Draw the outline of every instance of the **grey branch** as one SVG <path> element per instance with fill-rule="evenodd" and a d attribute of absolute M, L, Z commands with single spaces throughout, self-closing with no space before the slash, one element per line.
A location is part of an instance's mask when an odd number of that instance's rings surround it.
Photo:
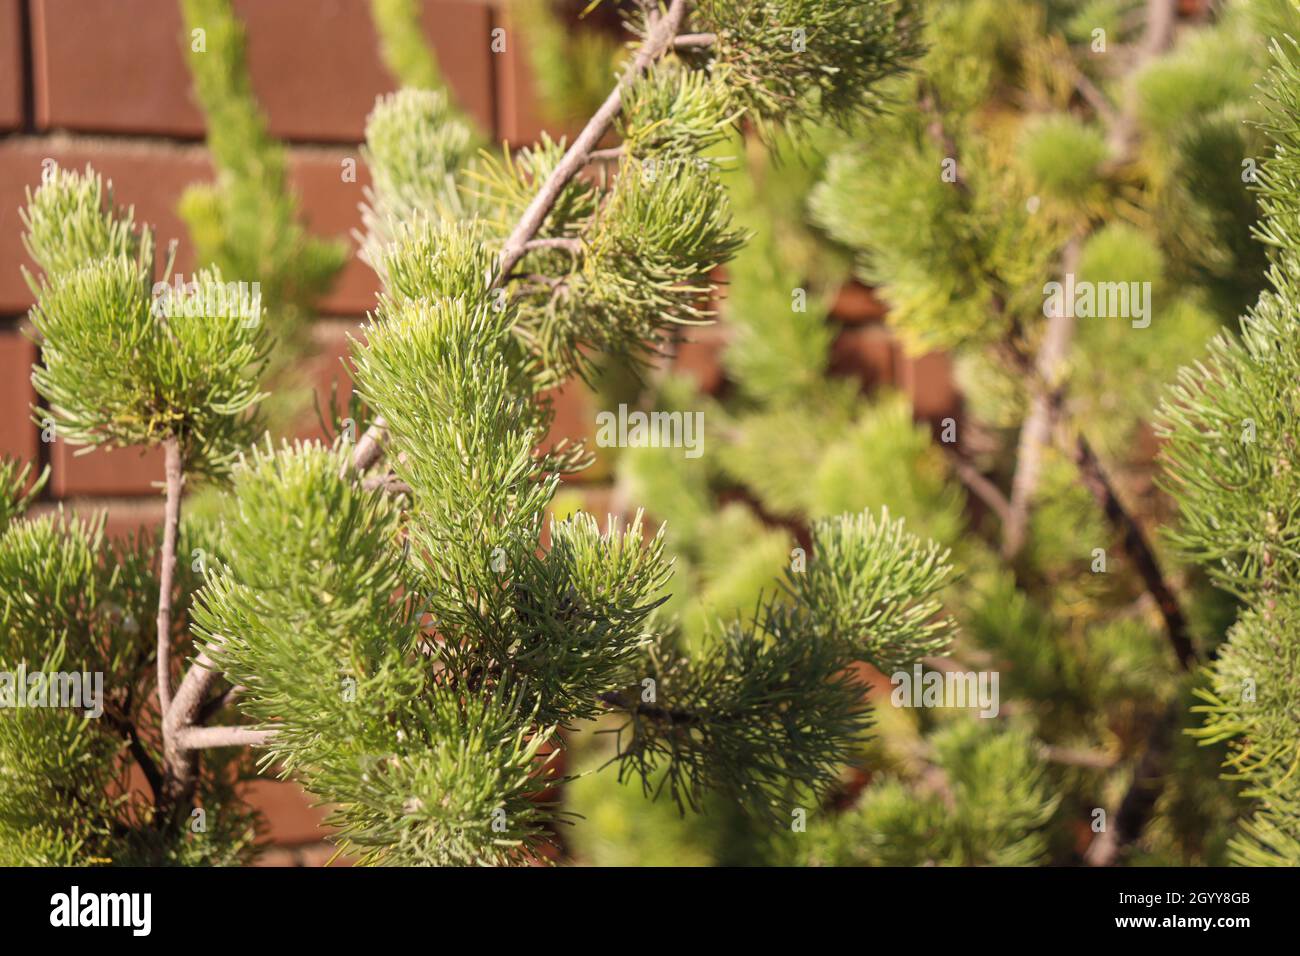
<path fill-rule="evenodd" d="M 391 474 L 368 476 L 362 483 L 364 489 L 369 490 L 381 489 L 390 494 L 412 494 L 410 485 Z"/>
<path fill-rule="evenodd" d="M 174 436 L 164 439 L 165 467 L 165 515 L 160 560 L 160 583 L 157 619 L 157 687 L 160 712 L 165 714 L 171 706 L 171 628 L 172 594 L 175 570 L 181 494 L 184 481 L 180 440 Z"/>
<path fill-rule="evenodd" d="M 201 650 L 184 677 L 162 719 L 166 777 L 165 788 L 167 799 L 176 802 L 183 802 L 189 799 L 197 782 L 198 767 L 196 755 L 181 743 L 184 732 L 192 729 L 213 683 L 219 675 L 208 655 Z"/>
<path fill-rule="evenodd" d="M 1009 517 L 1009 504 L 1007 498 L 994 482 L 984 475 L 974 464 L 954 450 L 949 452 L 948 458 L 953 470 L 969 491 L 979 499 L 1005 524 Z"/>
<path fill-rule="evenodd" d="M 1059 310 L 1051 316 L 1036 361 L 1036 374 L 1030 408 L 1021 428 L 1007 519 L 1003 526 L 1003 558 L 1012 559 L 1019 553 L 1025 542 L 1032 499 L 1039 483 L 1044 449 L 1050 438 L 1054 410 L 1063 401 L 1065 388 L 1063 368 L 1076 330 L 1073 304 L 1062 302 Z M 1062 256 L 1062 274 L 1069 275 L 1076 271 L 1082 246 L 1081 238 L 1076 236 L 1069 241 Z"/>
<path fill-rule="evenodd" d="M 180 747 L 185 750 L 191 750 L 235 746 L 265 746 L 274 737 L 275 731 L 235 726 L 221 726 L 217 727 L 190 727 L 180 732 L 178 742 Z"/>
<path fill-rule="evenodd" d="M 672 45 L 678 49 L 690 48 L 701 49 L 713 46 L 718 39 L 715 33 L 696 33 L 692 34 L 682 34 L 676 37 Z"/>
<path fill-rule="evenodd" d="M 1151 723 L 1141 759 L 1134 768 L 1132 781 L 1118 804 L 1108 815 L 1106 829 L 1097 835 L 1084 854 L 1084 860 L 1089 866 L 1104 867 L 1116 864 L 1126 850 L 1138 840 L 1163 791 L 1177 729 L 1181 702 L 1176 695 L 1162 715 Z"/>
<path fill-rule="evenodd" d="M 365 471 L 381 457 L 386 434 L 387 424 L 382 416 L 377 416 L 357 443 L 352 456 L 352 468 L 359 472 Z"/>
<path fill-rule="evenodd" d="M 1177 0 L 1147 0 L 1145 15 L 1145 29 L 1142 41 L 1127 75 L 1122 109 L 1109 131 L 1108 144 L 1118 163 L 1131 159 L 1136 144 L 1139 103 L 1139 91 L 1134 79 L 1139 69 L 1171 46 L 1177 14 Z"/>
<path fill-rule="evenodd" d="M 565 251 L 576 257 L 581 251 L 583 247 L 582 240 L 575 238 L 543 238 L 541 239 L 532 239 L 525 243 L 525 251 L 533 251 L 543 249 L 552 249 Z"/>

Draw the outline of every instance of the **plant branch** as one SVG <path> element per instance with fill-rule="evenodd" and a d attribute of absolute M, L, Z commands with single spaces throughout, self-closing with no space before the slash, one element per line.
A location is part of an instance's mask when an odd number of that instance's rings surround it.
<path fill-rule="evenodd" d="M 363 480 L 362 484 L 364 489 L 369 490 L 381 489 L 390 494 L 411 494 L 412 490 L 408 483 L 402 481 L 391 473 L 387 474 L 370 476 Z"/>
<path fill-rule="evenodd" d="M 1129 787 L 1108 820 L 1106 829 L 1093 840 L 1084 855 L 1084 861 L 1090 866 L 1110 866 L 1116 863 L 1123 850 L 1139 838 L 1161 795 L 1171 756 L 1178 712 L 1182 705 L 1181 698 L 1175 697 L 1163 714 L 1154 721 L 1147 738 L 1142 757 L 1134 769 L 1134 775 Z"/>
<path fill-rule="evenodd" d="M 690 8 L 687 0 L 673 0 L 664 14 L 648 13 L 646 34 L 638 51 L 615 86 L 541 186 L 503 247 L 493 288 L 502 285 L 531 248 L 564 248 L 574 252 L 576 239 L 536 239 L 536 234 L 567 184 L 590 162 L 594 151 L 622 108 L 622 98 L 626 88 L 672 47 Z M 193 751 L 183 742 L 194 739 L 193 727 L 212 684 L 218 675 L 207 655 L 201 652 L 186 674 L 164 714 L 164 748 L 169 774 L 168 791 L 172 798 L 191 789 L 198 770 Z M 382 416 L 377 416 L 357 443 L 350 462 L 356 472 L 366 471 L 381 458 L 388 425 Z M 389 487 L 386 475 L 375 485 Z"/>
<path fill-rule="evenodd" d="M 1135 566 L 1146 589 L 1155 600 L 1164 622 L 1166 634 L 1180 666 L 1185 671 L 1191 670 L 1198 661 L 1198 655 L 1188 633 L 1187 623 L 1174 592 L 1165 579 L 1153 550 L 1136 519 L 1125 509 L 1099 460 L 1084 436 L 1078 434 L 1069 450 L 1085 484 L 1103 511 L 1109 523 L 1121 533 L 1123 549 Z"/>
<path fill-rule="evenodd" d="M 187 749 L 182 743 L 183 733 L 194 725 L 212 684 L 220 676 L 206 652 L 200 651 L 183 679 L 174 696 L 170 707 L 162 719 L 166 781 L 165 793 L 169 800 L 180 802 L 187 800 L 197 780 L 198 769 L 196 752 Z"/>
<path fill-rule="evenodd" d="M 1060 318 L 1054 316 L 1036 360 L 1031 360 L 1010 340 L 999 351 L 1025 379 L 1034 399 L 1022 430 L 1011 499 L 1008 503 L 995 486 L 962 460 L 953 455 L 959 477 L 1003 520 L 1004 554 L 1014 556 L 1023 545 L 1029 510 L 1040 470 L 1043 445 L 1051 438 L 1052 426 L 1065 418 L 1066 383 L 1055 378 L 1057 363 L 1065 358 L 1073 331 L 1073 310 L 1067 307 Z M 1068 451 L 1084 475 L 1084 479 L 1110 524 L 1120 535 L 1125 550 L 1162 614 L 1168 638 L 1181 667 L 1188 668 L 1196 659 L 1182 611 L 1136 518 L 1124 507 L 1102 465 L 1082 435 L 1076 434 Z M 1139 62 L 1159 54 L 1172 40 L 1173 17 L 1170 0 L 1149 0 L 1146 41 Z M 919 106 L 930 118 L 926 132 L 947 157 L 957 159 L 957 146 L 944 126 L 940 104 L 932 90 L 923 90 Z M 1067 272 L 1075 268 L 1083 240 L 1076 236 L 1066 247 L 1062 262 Z M 999 313 L 1005 313 L 1005 301 L 995 294 L 993 306 Z M 965 193 L 969 193 L 969 185 L 959 175 L 954 184 Z M 1126 105 L 1135 110 L 1137 104 L 1131 99 Z M 1126 139 L 1127 148 L 1132 148 L 1132 139 Z"/>
<path fill-rule="evenodd" d="M 554 249 L 568 252 L 576 257 L 581 251 L 584 243 L 578 238 L 562 238 L 550 238 L 532 239 L 525 243 L 525 251 L 532 251 L 543 249 Z"/>
<path fill-rule="evenodd" d="M 189 727 L 179 733 L 179 746 L 185 750 L 194 750 L 233 746 L 265 746 L 274 736 L 275 731 L 236 726 L 219 726 L 217 727 Z"/>
<path fill-rule="evenodd" d="M 1107 141 L 1116 164 L 1122 164 L 1131 159 L 1136 146 L 1139 103 L 1139 91 L 1134 79 L 1139 69 L 1171 46 L 1177 14 L 1177 0 L 1147 0 L 1145 11 L 1145 25 L 1144 34 L 1126 78 L 1122 109 L 1110 127 Z"/>
<path fill-rule="evenodd" d="M 135 725 L 126 713 L 124 707 L 124 714 L 117 714 L 106 709 L 104 715 L 110 725 L 119 732 L 127 744 L 129 750 L 149 785 L 156 805 L 161 797 L 163 789 L 163 776 L 141 739 Z"/>
<path fill-rule="evenodd" d="M 1063 301 L 1060 308 L 1049 317 L 1047 330 L 1035 362 L 1034 388 L 1029 412 L 1023 421 L 1019 438 L 1007 520 L 1003 526 L 1002 554 L 1006 560 L 1013 559 L 1021 550 L 1026 540 L 1030 508 L 1041 474 L 1043 451 L 1050 437 L 1054 409 L 1059 408 L 1065 394 L 1065 383 L 1062 371 L 1073 337 L 1076 324 L 1073 303 Z M 1062 273 L 1068 276 L 1076 271 L 1082 246 L 1081 238 L 1076 236 L 1067 243 L 1062 258 Z"/>
<path fill-rule="evenodd" d="M 594 150 L 588 155 L 588 162 L 609 161 L 615 161 L 622 157 L 625 153 L 624 146 L 620 146 Z"/>
<path fill-rule="evenodd" d="M 1075 429 L 1062 444 L 1079 471 L 1083 481 L 1114 531 L 1119 534 L 1123 550 L 1138 571 L 1145 589 L 1155 601 L 1163 619 L 1167 638 L 1181 667 L 1186 670 L 1195 664 L 1198 655 L 1190 640 L 1187 623 L 1174 590 L 1165 577 L 1152 547 L 1137 518 L 1125 507 L 1116 490 L 1115 485 L 1084 435 Z M 1063 403 L 1063 395 L 1057 394 L 1049 405 L 1049 425 L 1068 432 L 1069 419 Z M 1046 388 L 1036 377 L 1036 370 L 1028 364 L 1017 364 L 1017 368 L 1041 392 Z"/>
<path fill-rule="evenodd" d="M 970 188 L 961 171 L 956 142 L 943 120 L 943 108 L 936 90 L 928 83 L 922 83 L 918 99 L 918 107 L 922 114 L 927 115 L 926 133 L 934 145 L 938 147 L 944 159 L 953 160 L 952 183 L 962 193 L 969 197 Z"/>
<path fill-rule="evenodd" d="M 716 43 L 718 37 L 713 33 L 679 34 L 673 41 L 674 48 L 681 49 L 689 48 L 702 49 L 710 47 Z"/>
<path fill-rule="evenodd" d="M 386 437 L 387 424 L 383 416 L 376 416 L 366 431 L 358 441 L 352 455 L 352 468 L 358 472 L 364 471 L 374 464 L 381 457 L 383 450 L 383 443 Z"/>
<path fill-rule="evenodd" d="M 599 695 L 599 699 L 608 706 L 614 709 L 623 711 L 631 715 L 649 720 L 656 723 L 665 723 L 675 726 L 687 726 L 699 723 L 698 715 L 690 711 L 668 709 L 653 704 L 639 703 L 631 704 L 621 694 L 614 692 L 607 692 Z"/>
<path fill-rule="evenodd" d="M 1119 122 L 1119 114 L 1104 94 L 1088 76 L 1076 65 L 1071 64 L 1076 89 L 1085 100 L 1110 128 Z"/>
<path fill-rule="evenodd" d="M 157 617 L 157 689 L 160 713 L 165 714 L 171 707 L 171 681 L 172 601 L 183 476 L 182 455 L 179 437 L 171 436 L 163 442 L 165 457 L 165 509 L 163 535 L 160 563 L 160 587 Z"/>
<path fill-rule="evenodd" d="M 968 489 L 973 494 L 1004 523 L 1008 520 L 1009 510 L 1009 503 L 1007 498 L 994 482 L 980 472 L 976 466 L 957 451 L 951 450 L 948 455 L 949 462 L 959 478 Z"/>

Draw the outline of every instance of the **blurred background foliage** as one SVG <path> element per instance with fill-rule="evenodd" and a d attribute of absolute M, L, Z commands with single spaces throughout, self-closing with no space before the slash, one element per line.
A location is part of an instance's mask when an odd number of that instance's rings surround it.
<path fill-rule="evenodd" d="M 1141 61 L 1145 4 L 1128 0 L 953 0 L 922 3 L 927 51 L 916 71 L 891 83 L 883 111 L 846 129 L 809 127 L 767 156 L 746 135 L 725 143 L 731 199 L 753 240 L 728 268 L 721 310 L 726 384 L 716 395 L 700 394 L 691 380 L 663 372 L 639 382 L 614 370 L 601 383 L 603 406 L 704 410 L 709 450 L 698 460 L 664 449 L 611 450 L 616 503 L 643 506 L 669 526 L 667 545 L 677 561 L 671 600 L 693 642 L 706 641 L 711 618 L 751 610 L 774 573 L 789 565 L 811 518 L 885 504 L 918 532 L 953 548 L 963 579 L 945 593 L 963 628 L 954 657 L 961 668 L 1000 671 L 1002 704 L 998 718 L 890 707 L 886 675 L 877 675 L 876 739 L 864 748 L 833 799 L 807 807 L 807 826 L 761 826 L 722 804 L 685 818 L 593 774 L 567 785 L 565 799 L 582 817 L 566 837 L 574 861 L 597 864 L 1077 864 L 1086 861 L 1101 810 L 1111 829 L 1136 791 L 1153 804 L 1135 834 L 1123 833 L 1117 861 L 1152 865 L 1223 864 L 1236 823 L 1249 805 L 1219 773 L 1225 751 L 1190 739 L 1192 693 L 1206 678 L 1181 671 L 1115 534 L 1068 456 L 1048 447 L 1024 549 L 1010 565 L 999 554 L 999 517 L 962 482 L 971 466 L 996 486 L 1009 488 L 1029 389 L 999 351 L 1010 337 L 1036 348 L 1043 328 L 1043 290 L 1070 239 L 1078 240 L 1076 279 L 1094 282 L 1151 282 L 1153 323 L 1141 330 L 1122 320 L 1081 319 L 1065 368 L 1070 418 L 1097 450 L 1184 603 L 1197 646 L 1207 655 L 1222 640 L 1235 606 L 1167 545 L 1158 529 L 1172 521 L 1171 503 L 1155 489 L 1151 420 L 1165 386 L 1253 301 L 1264 284 L 1266 258 L 1252 232 L 1260 212 L 1250 173 L 1267 152 L 1256 88 L 1267 66 L 1267 37 L 1300 28 L 1300 14 L 1285 0 L 1192 5 L 1179 20 L 1170 45 Z M 955 443 L 942 440 L 944 422 L 916 422 L 904 397 L 831 375 L 829 303 L 850 275 L 876 287 L 890 307 L 888 320 L 909 350 L 948 349 L 956 363 L 964 402 Z M 613 752 L 606 734 L 575 734 L 575 769 L 595 768 Z M 1142 789 L 1153 728 L 1171 722 L 1158 786 Z M 581 112 L 578 83 L 547 95 L 555 117 Z M 576 61 L 608 54 L 587 42 L 568 46 L 566 70 L 586 74 Z M 1133 148 L 1117 149 L 1115 125 L 1131 115 Z M 540 43 L 537 69 L 556 58 L 553 46 Z M 1093 567 L 1099 547 L 1110 561 L 1105 574 Z M 940 173 L 955 158 L 957 184 Z"/>

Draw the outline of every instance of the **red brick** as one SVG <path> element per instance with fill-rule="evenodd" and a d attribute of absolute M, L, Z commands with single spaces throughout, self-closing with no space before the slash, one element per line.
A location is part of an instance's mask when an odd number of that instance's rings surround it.
<path fill-rule="evenodd" d="M 257 95 L 268 115 L 274 135 L 292 139 L 359 141 L 376 96 L 397 86 L 382 64 L 370 12 L 370 0 L 236 0 L 236 6 L 248 29 L 250 66 Z M 441 70 L 459 104 L 488 131 L 492 125 L 491 70 L 488 34 L 489 10 L 480 3 L 449 0 L 426 2 L 422 21 L 426 37 L 432 44 Z"/>
<path fill-rule="evenodd" d="M 323 321 L 316 323 L 312 330 L 313 350 L 304 360 L 299 370 L 304 378 L 315 390 L 321 415 L 329 422 L 331 411 L 331 397 L 334 403 L 333 411 L 343 418 L 352 392 L 351 367 L 347 360 L 350 354 L 348 334 L 361 339 L 358 322 Z M 294 437 L 304 439 L 324 438 L 320 420 L 314 405 L 305 410 L 294 431 Z"/>
<path fill-rule="evenodd" d="M 79 500 L 72 503 L 72 510 L 90 512 L 102 509 L 108 513 L 104 531 L 110 539 L 120 539 L 145 533 L 160 534 L 163 523 L 165 507 L 163 498 L 160 494 L 155 497 L 136 498 L 101 502 L 92 501 L 84 505 Z"/>
<path fill-rule="evenodd" d="M 514 146 L 522 146 L 534 143 L 547 126 L 542 119 L 526 48 L 526 39 L 516 24 L 502 12 L 494 18 L 493 27 L 505 30 L 506 48 L 504 52 L 490 54 L 496 73 L 497 100 L 496 109 L 496 122 L 498 137 Z"/>
<path fill-rule="evenodd" d="M 35 346 L 17 327 L 0 330 L 0 454 L 22 461 L 33 461 L 37 458 L 39 443 L 38 429 L 32 420 L 31 406 L 36 399 L 31 383 L 31 368 L 35 358 Z"/>
<path fill-rule="evenodd" d="M 267 842 L 278 844 L 294 844 L 317 843 L 331 831 L 321 828 L 329 809 L 322 807 L 313 807 L 314 799 L 293 782 L 264 778 L 248 782 L 241 789 L 241 794 L 248 803 L 263 814 L 268 828 Z"/>
<path fill-rule="evenodd" d="M 442 76 L 450 88 L 456 103 L 475 120 L 481 133 L 495 140 L 500 137 L 496 127 L 496 81 L 494 57 L 490 49 L 490 31 L 494 24 L 491 6 L 481 0 L 424 0 L 422 23 L 424 34 L 433 47 Z M 398 79 L 385 73 L 385 86 L 374 95 L 399 87 Z M 362 0 L 368 8 L 372 0 Z M 366 108 L 366 115 L 374 105 Z"/>
<path fill-rule="evenodd" d="M 830 310 L 832 317 L 845 324 L 862 324 L 882 321 L 887 313 L 888 307 L 876 294 L 874 290 L 852 279 L 843 285 L 838 292 Z"/>
<path fill-rule="evenodd" d="M 160 250 L 173 238 L 180 241 L 177 271 L 189 272 L 194 262 L 186 228 L 175 211 L 180 195 L 190 183 L 212 181 L 212 171 L 206 152 L 200 147 L 55 136 L 48 138 L 20 137 L 0 142 L 0 264 L 0 314 L 17 314 L 31 307 L 31 296 L 18 265 L 33 267 L 21 244 L 22 225 L 17 212 L 25 202 L 25 189 L 38 185 L 44 159 L 50 158 L 67 168 L 82 169 L 88 163 L 113 183 L 117 203 L 134 206 L 137 220 L 155 226 Z M 357 207 L 369 178 L 364 166 L 357 167 L 357 182 L 343 182 L 342 161 L 357 154 L 338 149 L 297 149 L 290 156 L 291 183 L 301 196 L 304 222 L 317 235 L 343 237 L 352 249 L 351 230 L 361 224 Z M 323 313 L 356 315 L 373 307 L 378 283 L 372 270 L 351 254 L 333 289 L 319 304 Z"/>
<path fill-rule="evenodd" d="M 589 388 L 578 379 L 573 379 L 560 388 L 552 390 L 546 396 L 552 401 L 555 415 L 553 423 L 546 439 L 546 447 L 552 447 L 564 438 L 571 444 L 585 440 L 587 449 L 597 456 L 591 467 L 571 477 L 572 482 L 594 482 L 608 477 L 610 466 L 608 458 L 596 444 L 596 414 L 595 399 Z"/>
<path fill-rule="evenodd" d="M 910 398 L 916 418 L 932 421 L 960 414 L 961 400 L 954 378 L 951 358 L 945 353 L 936 352 L 915 358 L 909 358 L 900 351 L 898 358 L 898 384 Z"/>
<path fill-rule="evenodd" d="M 693 378 L 699 390 L 707 394 L 716 395 L 724 384 L 724 374 L 721 364 L 721 357 L 727 341 L 726 329 L 723 325 L 688 329 L 686 339 L 678 347 L 673 364 L 674 370 Z"/>
<path fill-rule="evenodd" d="M 31 0 L 36 121 L 40 128 L 203 136 L 203 118 L 191 95 L 181 15 L 177 4 L 155 0 Z M 275 136 L 292 139 L 345 142 L 359 140 L 376 96 L 396 86 L 382 65 L 367 0 L 236 0 L 235 7 L 247 26 L 249 66 L 254 88 Z M 492 122 L 490 53 L 488 47 L 488 9 L 468 0 L 428 0 L 423 23 L 448 81 L 460 103 L 486 127 Z"/>
<path fill-rule="evenodd" d="M 21 20 L 18 0 L 0 0 L 0 130 L 21 128 L 24 121 L 24 89 Z"/>
<path fill-rule="evenodd" d="M 344 151 L 333 149 L 294 150 L 291 159 L 291 181 L 300 198 L 303 222 L 314 234 L 324 237 L 341 237 L 347 241 L 349 249 L 348 259 L 331 290 L 321 301 L 320 310 L 324 315 L 361 315 L 374 307 L 379 286 L 376 274 L 357 257 L 352 232 L 361 226 L 359 206 L 363 199 L 363 191 L 370 183 L 370 176 L 357 151 Z M 343 159 L 356 159 L 356 182 L 345 182 L 342 175 Z"/>
<path fill-rule="evenodd" d="M 532 145 L 544 130 L 557 139 L 564 136 L 571 142 L 586 120 L 585 116 L 565 124 L 545 115 L 535 90 L 529 53 L 530 42 L 526 29 L 509 17 L 509 0 L 495 0 L 492 27 L 505 30 L 506 50 L 491 57 L 496 73 L 497 107 L 496 113 L 498 137 L 515 146 Z M 586 0 L 546 0 L 558 14 L 568 19 L 571 30 L 602 32 L 620 45 L 631 36 L 621 25 L 620 16 L 614 5 L 593 6 Z M 611 63 L 610 82 L 612 87 L 614 63 Z"/>
<path fill-rule="evenodd" d="M 65 127 L 100 130 L 202 134 L 202 121 L 196 109 L 189 104 L 180 43 L 181 31 L 178 5 L 133 0 L 117 3 L 106 0 L 31 0 L 31 16 L 35 121 L 39 128 Z"/>
<path fill-rule="evenodd" d="M 57 512 L 62 509 L 64 514 L 85 520 L 92 520 L 102 513 L 107 513 L 105 532 L 109 539 L 120 539 L 144 531 L 155 532 L 162 526 L 164 503 L 162 497 L 152 498 L 109 499 L 85 498 L 55 503 L 43 502 L 33 505 L 29 513 L 33 517 Z"/>
<path fill-rule="evenodd" d="M 894 343 L 887 329 L 879 324 L 845 328 L 836 338 L 832 345 L 829 367 L 832 374 L 859 379 L 868 388 L 893 383 L 897 374 Z"/>
<path fill-rule="evenodd" d="M 134 495 L 155 495 L 160 493 L 156 485 L 164 479 L 163 453 L 160 448 L 143 449 L 136 447 L 113 449 L 99 448 L 80 454 L 81 447 L 59 438 L 50 445 L 51 478 L 50 491 L 56 497 Z"/>
<path fill-rule="evenodd" d="M 608 519 L 613 509 L 619 508 L 620 504 L 616 503 L 613 491 L 609 485 L 596 485 L 583 487 L 583 510 L 595 517 L 602 529 L 608 530 Z M 615 518 L 627 518 L 625 514 L 616 514 Z"/>

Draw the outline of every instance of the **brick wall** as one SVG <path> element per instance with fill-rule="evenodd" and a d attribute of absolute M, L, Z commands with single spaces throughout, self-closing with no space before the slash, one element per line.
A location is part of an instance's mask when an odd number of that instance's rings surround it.
<path fill-rule="evenodd" d="M 64 442 L 43 443 L 31 416 L 30 368 L 37 355 L 24 316 L 32 300 L 19 268 L 26 263 L 18 214 L 26 189 L 37 185 L 46 158 L 76 169 L 90 163 L 114 183 L 116 198 L 158 229 L 160 247 L 173 238 L 181 240 L 180 271 L 190 271 L 185 232 L 175 207 L 183 188 L 213 175 L 183 53 L 181 17 L 175 0 L 0 0 L 0 453 L 51 466 L 51 479 L 38 508 L 109 509 L 111 534 L 159 525 L 161 456 L 125 450 L 78 455 Z M 341 160 L 359 157 L 358 142 L 375 97 L 394 88 L 378 56 L 367 0 L 234 0 L 249 29 L 249 68 L 272 133 L 290 143 L 292 180 L 311 230 L 324 235 L 350 237 L 367 177 L 362 167 L 355 183 L 342 181 Z M 422 26 L 460 103 L 500 140 L 530 142 L 543 127 L 535 105 L 523 50 L 500 3 L 471 0 L 426 0 Z M 859 377 L 865 385 L 893 383 L 911 393 L 919 416 L 938 417 L 957 407 L 945 357 L 906 360 L 881 323 L 883 309 L 869 291 L 853 284 L 842 292 L 833 311 L 842 328 L 830 360 L 836 373 Z M 345 335 L 373 304 L 377 280 L 368 268 L 354 258 L 321 304 L 310 363 L 312 378 L 326 395 L 335 379 L 346 388 Z M 294 785 L 262 781 L 250 793 L 271 824 L 269 863 L 320 863 L 330 855 L 319 842 L 320 811 L 312 810 Z M 726 385 L 716 357 L 727 333 L 724 324 L 696 332 L 675 360 L 715 393 Z M 560 395 L 557 431 L 575 437 L 592 434 L 594 410 L 582 389 L 570 387 Z M 507 29 L 506 53 L 491 52 L 491 31 L 499 25 Z M 601 487 L 588 486 L 594 503 L 603 498 Z"/>

